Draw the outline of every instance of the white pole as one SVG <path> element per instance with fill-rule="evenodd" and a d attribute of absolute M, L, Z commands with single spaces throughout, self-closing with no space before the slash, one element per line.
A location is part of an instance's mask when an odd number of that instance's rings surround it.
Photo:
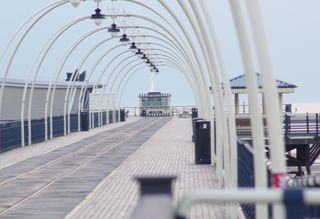
<path fill-rule="evenodd" d="M 258 58 L 262 73 L 263 92 L 265 103 L 264 104 L 266 111 L 267 124 L 270 148 L 271 152 L 270 155 L 272 163 L 272 183 L 274 187 L 280 187 L 286 176 L 286 168 L 285 149 L 283 131 L 281 125 L 282 121 L 281 120 L 282 117 L 279 104 L 278 97 L 274 71 L 264 27 L 263 19 L 262 19 L 259 1 L 250 1 L 246 4 L 251 18 L 250 20 L 252 27 L 254 40 L 257 52 Z M 274 205 L 273 217 L 281 217 L 285 214 L 283 206 Z"/>
<path fill-rule="evenodd" d="M 286 175 L 286 171 L 285 150 L 283 132 L 281 125 L 281 115 L 279 103 L 278 101 L 274 101 L 279 98 L 278 96 L 276 84 L 274 75 L 275 75 L 272 62 L 264 27 L 263 18 L 262 20 L 260 5 L 260 1 L 254 0 L 256 1 L 249 0 L 246 4 L 250 15 L 251 19 L 250 19 L 253 31 L 254 40 L 257 51 L 258 56 L 258 60 L 262 71 L 262 79 L 264 91 L 265 104 L 267 115 L 268 127 L 268 131 L 270 143 L 271 156 L 272 164 L 272 170 L 273 184 L 275 187 L 279 187 L 281 182 Z"/>
<path fill-rule="evenodd" d="M 228 127 L 230 139 L 230 187 L 235 189 L 238 185 L 238 165 L 237 161 L 238 157 L 237 148 L 237 138 L 235 122 L 234 114 L 232 108 L 233 108 L 232 103 L 232 94 L 229 81 L 228 75 L 225 64 L 223 52 L 218 39 L 216 29 L 212 20 L 214 19 L 210 15 L 208 8 L 208 6 L 205 1 L 201 0 L 200 2 L 201 8 L 203 12 L 206 19 L 201 21 L 207 24 L 211 38 L 207 38 L 205 33 L 204 35 L 207 39 L 209 44 L 211 44 L 211 49 L 209 49 L 209 53 L 212 53 L 212 50 L 216 52 L 218 62 L 220 67 L 222 79 L 223 80 L 225 95 L 226 103 L 227 103 L 229 127 Z M 233 209 L 233 213 L 232 217 L 235 217 L 236 209 Z M 213 57 L 213 53 L 209 56 Z"/>
<path fill-rule="evenodd" d="M 221 160 L 218 160 L 217 163 L 220 162 L 222 167 L 222 161 L 223 163 L 224 171 L 226 171 L 226 175 L 225 173 L 223 177 L 220 172 L 219 180 L 222 186 L 222 179 L 224 178 L 225 181 L 228 182 L 229 172 L 229 154 L 228 150 L 229 146 L 227 133 L 228 133 L 226 122 L 225 112 L 225 108 L 223 102 L 223 98 L 220 81 L 218 73 L 214 66 L 211 62 L 209 55 L 206 49 L 209 46 L 204 44 L 204 42 L 201 30 L 200 31 L 201 26 L 199 27 L 194 19 L 190 14 L 184 2 L 178 1 L 179 5 L 183 9 L 184 13 L 187 17 L 193 29 L 196 34 L 199 45 L 200 45 L 201 51 L 205 59 L 205 62 L 208 67 L 209 71 L 208 75 L 212 85 L 213 89 L 213 95 L 215 104 L 217 127 L 222 127 L 216 129 L 218 133 L 217 134 L 218 138 L 221 137 L 222 143 L 217 138 L 217 147 L 224 147 L 220 151 L 221 154 L 216 158 L 221 158 Z M 215 121 L 210 121 L 212 125 Z M 191 1 L 192 8 L 194 6 Z M 221 152 L 224 151 L 222 154 Z M 224 159 L 222 157 L 223 155 Z"/>
<path fill-rule="evenodd" d="M 179 19 L 179 18 L 173 10 L 167 5 L 165 1 L 161 0 L 157 0 L 167 11 L 175 21 L 178 25 L 182 31 L 191 49 L 192 53 L 191 53 L 194 57 L 199 67 L 199 72 L 194 73 L 198 75 L 199 75 L 199 79 L 201 80 L 203 85 L 207 88 L 208 88 L 209 86 L 205 79 L 204 75 L 206 71 L 199 57 L 201 57 L 201 56 L 195 46 L 188 30 L 187 30 Z M 206 88 L 205 91 L 206 96 L 205 101 L 206 109 L 205 118 L 210 119 L 211 110 L 211 106 L 210 93 Z"/>
<path fill-rule="evenodd" d="M 252 134 L 254 153 L 254 163 L 255 185 L 256 188 L 267 188 L 267 177 L 266 162 L 264 142 L 264 130 L 263 126 L 261 113 L 259 107 L 258 93 L 259 93 L 258 89 L 256 71 L 255 73 L 249 40 L 247 33 L 243 16 L 241 12 L 241 7 L 239 1 L 235 0 L 229 0 L 238 37 L 240 46 L 245 73 L 248 93 L 249 98 L 250 118 Z M 256 214 L 256 218 L 267 218 L 268 212 L 267 205 L 257 205 Z"/>

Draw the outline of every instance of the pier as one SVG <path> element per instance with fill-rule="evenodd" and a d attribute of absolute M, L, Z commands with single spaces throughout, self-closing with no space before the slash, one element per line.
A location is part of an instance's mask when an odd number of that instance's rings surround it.
<path fill-rule="evenodd" d="M 307 86 L 317 89 L 303 81 L 311 78 L 318 82 L 317 77 L 308 75 L 310 63 L 312 52 L 302 52 L 288 43 L 296 35 L 283 28 L 303 24 L 303 8 L 309 6 L 308 13 L 320 3 L 292 3 L 277 7 L 284 3 L 270 1 L 152 0 L 148 1 L 132 0 L 38 0 L 37 4 L 31 1 L 4 1 L 1 8 L 3 33 L 0 37 L 0 218 L 21 218 L 76 219 L 80 218 L 123 219 L 297 219 L 320 218 L 320 134 L 319 113 L 291 110 L 296 89 L 305 92 Z M 301 39 L 293 45 L 318 50 L 315 42 Z M 277 17 L 277 10 L 290 18 L 285 26 L 282 17 Z M 295 29 L 307 36 L 315 36 L 302 30 L 302 26 Z M 302 13 L 290 15 L 290 10 L 295 8 Z M 304 56 L 294 61 L 292 54 Z M 293 76 L 299 73 L 300 80 Z M 290 94 L 290 102 L 285 94 Z"/>
<path fill-rule="evenodd" d="M 102 218 L 129 218 L 133 211 L 139 199 L 139 188 L 133 177 L 149 175 L 157 176 L 164 175 L 174 175 L 178 177 L 173 189 L 175 203 L 181 200 L 188 192 L 198 189 L 219 188 L 213 166 L 209 165 L 194 165 L 194 146 L 191 140 L 192 131 L 189 118 L 168 118 L 143 118 L 139 119 L 133 118 L 121 125 L 115 124 L 107 128 L 102 128 L 88 132 L 93 136 L 83 137 L 75 133 L 67 137 L 61 137 L 51 142 L 51 146 L 46 143 L 40 143 L 36 145 L 37 151 L 30 147 L 2 154 L 2 160 L 10 160 L 10 166 L 6 167 L 2 162 L 0 187 L 1 201 L 0 211 L 1 218 L 43 218 L 43 214 L 47 218 Z M 224 206 L 216 206 L 208 204 L 200 204 L 192 208 L 190 212 L 190 218 L 224 218 Z M 54 142 L 60 142 L 65 139 L 70 143 L 59 147 L 54 147 Z M 17 159 L 22 152 L 25 157 L 21 159 Z"/>

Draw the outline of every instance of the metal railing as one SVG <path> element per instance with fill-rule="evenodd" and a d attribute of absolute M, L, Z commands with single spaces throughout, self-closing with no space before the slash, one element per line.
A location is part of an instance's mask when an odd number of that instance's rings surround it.
<path fill-rule="evenodd" d="M 305 211 L 305 206 L 317 206 L 316 210 L 320 208 L 320 190 L 310 189 L 287 189 L 283 190 L 279 189 L 241 189 L 233 190 L 230 189 L 226 190 L 202 190 L 190 192 L 178 205 L 176 209 L 176 219 L 187 219 L 188 210 L 194 203 L 206 201 L 205 202 L 233 204 L 267 204 L 284 205 L 286 214 L 285 217 L 281 217 L 281 215 L 273 215 L 272 218 L 279 219 L 285 218 L 290 219 L 302 219 L 306 218 Z M 310 218 L 319 218 L 318 216 L 314 217 L 311 214 Z"/>
<path fill-rule="evenodd" d="M 21 146 L 21 121 L 0 121 L 0 152 L 8 151 L 9 150 Z M 40 118 L 31 120 L 31 138 L 33 143 L 45 141 L 45 123 L 44 118 Z M 64 135 L 64 120 L 63 116 L 54 116 L 52 122 L 53 120 L 53 136 L 56 137 Z M 94 127 L 98 127 L 107 124 L 107 113 L 105 112 L 97 113 L 99 112 L 93 112 Z M 70 132 L 78 132 L 78 114 L 70 114 Z M 115 113 L 115 117 L 113 111 L 109 111 L 109 119 L 110 123 L 119 121 L 118 113 Z M 28 142 L 28 126 L 27 121 L 24 120 L 25 142 Z M 50 127 L 50 122 L 48 117 L 48 130 Z M 81 126 L 81 121 L 79 125 Z M 67 128 L 68 130 L 68 123 Z"/>
<path fill-rule="evenodd" d="M 286 114 L 285 116 L 284 123 L 284 127 L 286 136 L 291 134 L 300 135 L 310 135 L 308 134 L 315 135 L 319 135 L 320 128 L 319 125 L 319 115 L 318 113 L 312 114 L 307 113 L 305 114 Z"/>

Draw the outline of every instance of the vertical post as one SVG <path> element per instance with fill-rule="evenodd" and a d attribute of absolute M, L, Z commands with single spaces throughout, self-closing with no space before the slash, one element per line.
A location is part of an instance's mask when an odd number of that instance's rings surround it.
<path fill-rule="evenodd" d="M 316 134 L 318 137 L 319 129 L 319 116 L 317 112 L 316 114 Z"/>
<path fill-rule="evenodd" d="M 262 115 L 266 115 L 266 109 L 265 102 L 264 93 L 261 93 L 262 103 Z"/>
<path fill-rule="evenodd" d="M 283 200 L 284 204 L 286 207 L 286 218 L 295 219 L 305 218 L 304 211 L 304 204 L 303 189 L 299 188 L 297 189 L 287 189 L 284 191 Z"/>
<path fill-rule="evenodd" d="M 285 114 L 285 137 L 287 137 L 289 133 L 289 115 Z"/>
<path fill-rule="evenodd" d="M 283 110 L 283 94 L 282 93 L 278 93 L 279 97 L 280 113 L 282 114 Z"/>
<path fill-rule="evenodd" d="M 307 112 L 306 115 L 306 124 L 307 128 L 306 126 L 307 130 L 307 134 L 309 134 L 309 116 Z"/>
<path fill-rule="evenodd" d="M 234 99 L 235 111 L 235 115 L 238 115 L 239 113 L 239 93 L 235 93 L 234 95 Z"/>
<path fill-rule="evenodd" d="M 130 218 L 133 219 L 139 219 L 160 218 L 174 218 L 174 214 L 172 206 L 172 193 L 171 189 L 173 180 L 177 177 L 137 177 L 136 179 L 140 185 L 140 199 L 133 213 Z"/>
<path fill-rule="evenodd" d="M 246 108 L 245 103 L 245 101 L 243 101 L 243 106 L 242 104 L 243 109 L 243 113 L 244 115 L 246 111 L 245 106 Z"/>

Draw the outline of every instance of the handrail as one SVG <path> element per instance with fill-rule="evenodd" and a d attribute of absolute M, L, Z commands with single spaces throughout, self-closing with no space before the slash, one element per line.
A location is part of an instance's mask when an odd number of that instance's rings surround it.
<path fill-rule="evenodd" d="M 293 205 L 297 208 L 301 208 L 305 205 L 294 205 L 302 201 L 302 204 L 309 205 L 320 205 L 320 189 L 287 189 L 283 190 L 279 189 L 229 189 L 227 190 L 201 190 L 190 192 L 178 205 L 176 209 L 176 218 L 182 219 L 186 217 L 189 209 L 191 205 L 197 202 L 204 201 L 208 201 L 218 203 L 239 203 L 244 204 L 261 203 L 268 204 L 266 203 L 280 204 L 284 203 L 288 207 Z M 295 195 L 297 191 L 302 193 L 302 200 L 297 199 Z M 294 197 L 290 200 L 288 200 L 288 197 Z M 275 216 L 276 219 L 280 217 Z M 301 218 L 297 216 L 296 218 Z"/>

